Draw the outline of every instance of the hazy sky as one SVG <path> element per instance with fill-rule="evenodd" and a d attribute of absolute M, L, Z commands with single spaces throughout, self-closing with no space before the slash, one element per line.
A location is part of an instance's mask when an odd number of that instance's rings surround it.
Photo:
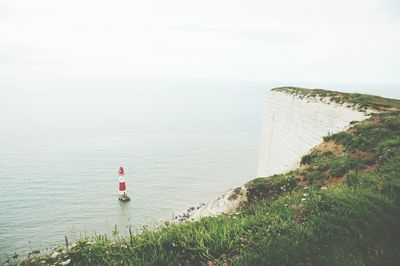
<path fill-rule="evenodd" d="M 70 0 L 66 1 L 48 0 L 0 0 L 0 79 L 59 78 L 81 77 L 91 78 L 231 78 L 247 80 L 302 81 L 348 82 L 390 84 L 400 84 L 400 0 L 318 0 L 242 1 L 228 0 L 224 1 L 212 0 L 193 1 L 185 0 L 134 1 L 116 0 Z"/>

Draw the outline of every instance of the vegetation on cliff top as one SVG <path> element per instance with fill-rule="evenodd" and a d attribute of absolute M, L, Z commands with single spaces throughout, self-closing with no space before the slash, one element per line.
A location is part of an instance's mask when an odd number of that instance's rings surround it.
<path fill-rule="evenodd" d="M 21 263 L 25 265 L 60 265 L 68 263 L 75 265 L 295 265 L 395 265 L 400 261 L 400 233 L 398 229 L 400 218 L 400 109 L 392 110 L 392 107 L 400 106 L 400 101 L 384 99 L 385 104 L 375 109 L 391 109 L 374 114 L 366 121 L 356 124 L 346 132 L 342 132 L 325 138 L 324 143 L 317 147 L 309 154 L 303 157 L 301 167 L 287 174 L 255 179 L 247 184 L 249 201 L 234 213 L 213 217 L 202 218 L 200 221 L 166 226 L 155 231 L 145 230 L 139 234 L 120 238 L 116 232 L 111 236 L 96 236 L 89 239 L 81 239 L 71 246 L 60 247 L 52 254 L 44 256 L 32 255 L 24 261 L 11 260 L 11 263 Z M 369 108 L 375 105 L 378 98 L 374 96 L 365 96 L 367 100 L 365 104 Z"/>
<path fill-rule="evenodd" d="M 341 104 L 350 104 L 359 110 L 377 110 L 379 111 L 386 110 L 389 108 L 396 109 L 400 109 L 400 101 L 381 97 L 377 96 L 355 93 L 346 93 L 342 92 L 319 89 L 308 89 L 296 87 L 281 87 L 273 89 L 273 91 L 278 91 L 285 92 L 299 96 L 301 98 L 307 97 L 311 98 L 313 97 L 326 98 L 333 102 Z"/>

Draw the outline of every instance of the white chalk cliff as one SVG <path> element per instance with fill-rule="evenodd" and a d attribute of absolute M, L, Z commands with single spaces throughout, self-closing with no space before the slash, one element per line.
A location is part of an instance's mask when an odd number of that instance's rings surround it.
<path fill-rule="evenodd" d="M 266 92 L 262 117 L 262 126 L 258 173 L 258 177 L 267 177 L 276 174 L 281 174 L 289 171 L 297 167 L 301 159 L 308 151 L 322 142 L 324 137 L 344 130 L 353 121 L 361 121 L 367 118 L 368 115 L 347 104 L 340 104 L 316 97 L 306 97 L 283 91 L 277 91 L 271 90 Z"/>
<path fill-rule="evenodd" d="M 268 177 L 277 174 L 282 174 L 294 169 L 299 165 L 301 158 L 313 148 L 323 142 L 323 137 L 345 130 L 349 126 L 352 121 L 362 121 L 369 117 L 368 112 L 359 111 L 356 106 L 346 103 L 336 103 L 327 98 L 313 97 L 309 97 L 302 95 L 297 95 L 284 90 L 268 90 L 265 95 L 264 108 L 262 118 L 262 126 L 258 173 L 258 177 Z M 197 220 L 202 217 L 218 215 L 224 213 L 231 213 L 243 202 L 247 201 L 247 190 L 245 186 L 234 189 L 231 189 L 212 203 L 203 204 L 193 209 L 193 207 L 186 212 L 174 218 L 172 222 L 190 221 Z"/>

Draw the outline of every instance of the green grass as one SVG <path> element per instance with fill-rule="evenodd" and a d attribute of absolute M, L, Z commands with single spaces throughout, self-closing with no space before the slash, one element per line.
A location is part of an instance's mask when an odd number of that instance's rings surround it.
<path fill-rule="evenodd" d="M 76 242 L 74 247 L 64 248 L 64 253 L 54 260 L 49 256 L 29 258 L 23 261 L 11 261 L 25 265 L 42 265 L 59 264 L 69 258 L 74 265 L 247 265 L 399 265 L 400 258 L 400 111 L 385 111 L 364 122 L 354 125 L 353 130 L 329 136 L 325 140 L 332 140 L 343 145 L 345 152 L 344 156 L 337 156 L 330 152 L 315 152 L 302 158 L 305 169 L 299 169 L 286 174 L 256 179 L 247 184 L 249 201 L 233 214 L 204 218 L 199 221 L 167 226 L 154 230 L 145 230 L 138 234 L 133 234 L 125 238 L 119 237 L 116 231 L 110 236 L 96 236 Z M 346 177 L 341 184 L 327 187 L 324 182 L 329 179 L 342 176 Z M 305 186 L 297 182 L 302 177 L 309 183 Z"/>

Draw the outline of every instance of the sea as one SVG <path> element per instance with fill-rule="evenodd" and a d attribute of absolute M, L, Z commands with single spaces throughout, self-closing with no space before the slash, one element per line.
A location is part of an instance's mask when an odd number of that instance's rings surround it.
<path fill-rule="evenodd" d="M 261 117 L 264 93 L 267 89 L 285 84 L 257 81 L 204 80 L 85 80 L 21 83 L 10 81 L 0 88 L 0 263 L 13 253 L 25 254 L 37 248 L 45 252 L 57 244 L 65 245 L 65 236 L 71 242 L 81 237 L 103 234 L 111 235 L 116 228 L 121 236 L 126 235 L 130 229 L 135 232 L 158 227 L 164 220 L 202 203 L 212 201 L 231 188 L 239 186 L 256 177 L 260 138 Z M 127 189 L 132 201 L 126 203 L 118 201 L 118 168 L 124 166 Z M 400 97 L 398 88 L 391 87 L 380 93 L 390 97 Z M 379 93 L 376 87 L 359 87 L 360 92 Z"/>

